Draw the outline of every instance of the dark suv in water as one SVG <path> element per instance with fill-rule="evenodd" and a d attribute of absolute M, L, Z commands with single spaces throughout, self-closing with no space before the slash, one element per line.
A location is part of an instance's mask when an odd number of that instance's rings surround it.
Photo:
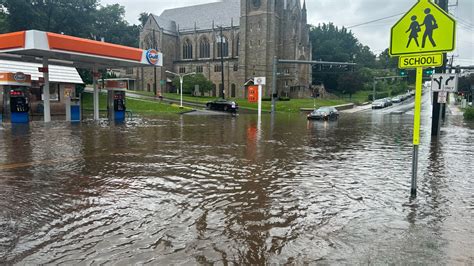
<path fill-rule="evenodd" d="M 238 109 L 238 105 L 237 103 L 233 101 L 229 101 L 224 99 L 219 99 L 209 102 L 206 103 L 206 108 L 210 110 L 215 110 L 229 112 L 235 113 Z"/>

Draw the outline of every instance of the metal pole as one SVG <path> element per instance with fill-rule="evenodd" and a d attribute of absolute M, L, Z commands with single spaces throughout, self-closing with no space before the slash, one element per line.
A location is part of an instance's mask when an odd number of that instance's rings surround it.
<path fill-rule="evenodd" d="M 180 108 L 183 108 L 183 76 L 180 75 L 179 77 L 180 79 Z"/>
<path fill-rule="evenodd" d="M 375 101 L 376 97 L 375 92 L 376 94 L 376 80 L 374 77 L 373 84 L 373 100 L 371 101 Z"/>
<path fill-rule="evenodd" d="M 99 120 L 99 91 L 97 87 L 97 80 L 96 73 L 98 72 L 98 68 L 99 67 L 95 66 L 93 68 L 93 91 L 94 89 L 93 96 L 93 102 L 94 116 L 94 120 Z"/>
<path fill-rule="evenodd" d="M 411 187 L 411 196 L 412 198 L 416 198 L 417 194 L 417 177 L 418 159 L 418 145 L 414 145 L 413 150 L 412 172 Z"/>
<path fill-rule="evenodd" d="M 431 135 L 434 136 L 438 136 L 440 131 L 441 118 L 442 110 L 442 106 L 438 101 L 438 92 L 433 92 L 433 99 L 432 106 L 433 104 L 432 113 L 432 122 Z M 448 12 L 448 0 L 437 0 L 437 3 L 439 7 L 447 12 Z M 444 73 L 446 70 L 446 53 L 443 53 L 443 64 L 441 67 L 437 68 L 437 73 Z"/>
<path fill-rule="evenodd" d="M 417 70 L 416 79 L 416 85 L 414 117 L 413 140 L 413 158 L 412 169 L 411 192 L 411 197 L 414 198 L 416 197 L 417 185 L 417 179 L 418 157 L 418 148 L 420 141 L 420 135 L 421 113 L 421 106 L 422 88 L 423 68 L 418 66 Z"/>
<path fill-rule="evenodd" d="M 262 89 L 263 91 L 262 86 L 260 83 L 258 86 L 258 117 L 259 121 L 261 119 L 262 107 L 262 96 L 263 94 Z"/>
<path fill-rule="evenodd" d="M 272 114 L 275 113 L 276 109 L 276 103 L 277 85 L 277 65 L 278 61 L 276 56 L 274 56 L 273 61 L 272 80 L 272 94 L 271 99 L 272 97 L 271 112 Z"/>
<path fill-rule="evenodd" d="M 156 70 L 156 66 L 153 66 L 154 72 L 154 96 L 158 95 L 157 94 L 157 81 Z M 155 36 L 155 29 L 153 29 L 153 43 L 154 47 L 152 48 L 157 49 L 156 41 Z"/>
<path fill-rule="evenodd" d="M 220 40 L 221 62 L 221 81 L 222 85 L 220 93 L 221 94 L 221 98 L 225 99 L 224 81 L 224 65 L 223 46 L 223 42 L 224 38 L 223 37 L 223 29 L 221 25 L 220 28 Z"/>
<path fill-rule="evenodd" d="M 50 90 L 49 73 L 48 62 L 48 58 L 43 58 L 43 67 L 45 70 L 43 73 L 44 82 L 43 91 L 43 96 L 44 122 L 49 122 L 51 121 L 50 102 Z"/>

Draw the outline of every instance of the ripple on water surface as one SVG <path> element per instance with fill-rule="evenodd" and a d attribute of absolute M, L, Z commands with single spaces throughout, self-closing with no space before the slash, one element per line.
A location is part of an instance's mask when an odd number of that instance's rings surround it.
<path fill-rule="evenodd" d="M 412 122 L 411 116 L 369 115 L 346 115 L 334 123 L 306 121 L 303 116 L 278 116 L 274 119 L 264 117 L 261 128 L 253 116 L 226 117 L 167 117 L 113 126 L 89 123 L 79 125 L 33 123 L 23 128 L 4 127 L 0 132 L 0 199 L 0 260 L 7 263 L 60 264 L 136 264 L 254 263 L 401 263 L 473 263 L 472 218 L 474 207 L 472 169 L 474 152 L 469 148 L 474 139 L 473 125 L 453 117 L 444 128 L 439 143 L 422 136 L 420 151 L 419 198 L 411 203 L 408 198 L 412 151 L 410 130 Z"/>

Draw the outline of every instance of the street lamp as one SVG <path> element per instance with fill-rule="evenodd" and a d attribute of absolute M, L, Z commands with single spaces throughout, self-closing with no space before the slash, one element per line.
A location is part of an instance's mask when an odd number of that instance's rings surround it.
<path fill-rule="evenodd" d="M 178 74 L 167 70 L 165 72 L 173 75 L 179 77 L 180 81 L 180 108 L 183 108 L 183 78 L 186 76 L 193 75 L 197 74 L 195 72 L 183 74 Z"/>

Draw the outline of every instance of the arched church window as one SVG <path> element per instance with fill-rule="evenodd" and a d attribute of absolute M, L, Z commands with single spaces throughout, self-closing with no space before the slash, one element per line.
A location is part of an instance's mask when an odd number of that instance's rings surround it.
<path fill-rule="evenodd" d="M 184 42 L 183 47 L 183 59 L 192 59 L 193 57 L 193 46 L 190 40 L 188 39 L 187 38 Z"/>

